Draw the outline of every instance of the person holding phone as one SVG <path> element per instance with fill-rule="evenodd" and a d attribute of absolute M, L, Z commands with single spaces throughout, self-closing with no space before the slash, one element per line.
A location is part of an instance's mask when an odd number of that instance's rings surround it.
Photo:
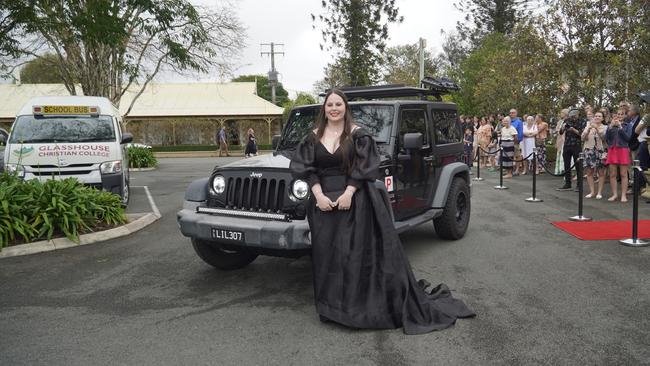
<path fill-rule="evenodd" d="M 619 108 L 618 112 L 613 116 L 611 124 L 606 132 L 606 140 L 608 147 L 608 151 L 606 163 L 609 168 L 610 183 L 612 194 L 607 200 L 611 202 L 618 200 L 617 175 L 620 174 L 621 180 L 621 202 L 627 202 L 628 171 L 630 163 L 630 151 L 628 145 L 628 137 L 625 132 L 624 125 L 624 121 L 626 114 L 626 108 Z"/>
<path fill-rule="evenodd" d="M 583 163 L 586 170 L 587 181 L 590 191 L 584 198 L 592 198 L 601 199 L 605 181 L 605 174 L 606 144 L 605 140 L 606 126 L 602 124 L 603 119 L 603 115 L 600 111 L 595 113 L 587 128 L 585 128 L 582 134 L 582 139 L 584 143 L 583 151 L 585 159 Z M 600 178 L 598 182 L 598 189 L 596 193 L 595 189 L 594 173 L 597 172 Z"/>
<path fill-rule="evenodd" d="M 563 157 L 564 163 L 564 168 L 565 182 L 563 186 L 558 188 L 558 190 L 571 190 L 571 160 L 577 162 L 581 151 L 582 142 L 581 135 L 585 127 L 585 122 L 579 119 L 579 110 L 574 108 L 569 111 L 567 119 L 559 132 L 560 135 L 564 135 Z"/>

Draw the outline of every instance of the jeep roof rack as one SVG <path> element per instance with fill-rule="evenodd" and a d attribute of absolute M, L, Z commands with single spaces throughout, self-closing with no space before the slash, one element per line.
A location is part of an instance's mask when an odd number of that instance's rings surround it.
<path fill-rule="evenodd" d="M 412 97 L 418 97 L 425 100 L 427 96 L 434 96 L 436 99 L 441 100 L 441 95 L 456 91 L 460 89 L 457 84 L 446 78 L 439 78 L 425 77 L 421 82 L 422 87 L 413 87 L 402 84 L 393 84 L 374 86 L 344 87 L 339 89 L 351 100 L 360 98 L 365 99 L 391 98 Z M 323 98 L 330 89 L 319 95 Z"/>

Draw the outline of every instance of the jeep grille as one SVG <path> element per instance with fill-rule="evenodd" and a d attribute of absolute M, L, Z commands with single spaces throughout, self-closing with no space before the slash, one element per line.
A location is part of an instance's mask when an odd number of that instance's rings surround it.
<path fill-rule="evenodd" d="M 286 193 L 286 181 L 281 179 L 253 178 L 237 178 L 231 177 L 227 179 L 226 194 L 227 206 L 233 208 L 272 212 L 277 212 L 281 211 Z"/>

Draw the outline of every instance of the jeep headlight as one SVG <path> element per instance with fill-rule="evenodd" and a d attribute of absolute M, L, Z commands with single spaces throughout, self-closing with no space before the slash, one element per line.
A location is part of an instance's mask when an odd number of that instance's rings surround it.
<path fill-rule="evenodd" d="M 309 187 L 308 183 L 302 180 L 295 180 L 292 187 L 292 192 L 294 197 L 300 200 L 306 199 L 309 193 Z"/>
<path fill-rule="evenodd" d="M 14 174 L 20 178 L 24 178 L 25 176 L 25 171 L 24 166 L 17 164 L 6 164 L 6 169 L 9 174 Z"/>
<path fill-rule="evenodd" d="M 215 193 L 220 194 L 221 194 L 225 191 L 226 185 L 225 178 L 220 175 L 216 175 L 212 182 L 212 187 Z"/>
<path fill-rule="evenodd" d="M 109 161 L 105 162 L 100 165 L 100 172 L 103 174 L 111 174 L 120 173 L 122 170 L 122 163 L 119 159 L 115 161 Z"/>

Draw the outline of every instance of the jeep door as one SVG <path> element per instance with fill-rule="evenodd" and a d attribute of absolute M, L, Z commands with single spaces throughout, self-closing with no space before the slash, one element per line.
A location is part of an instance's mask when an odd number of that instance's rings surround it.
<path fill-rule="evenodd" d="M 399 112 L 398 140 L 396 146 L 396 158 L 395 201 L 394 209 L 396 220 L 401 220 L 418 214 L 426 210 L 429 206 L 428 201 L 432 188 L 431 184 L 433 171 L 431 154 L 432 154 L 431 132 L 428 127 L 430 123 L 425 104 L 401 105 Z M 408 133 L 423 133 L 423 145 L 421 149 L 404 150 L 404 135 Z"/>

